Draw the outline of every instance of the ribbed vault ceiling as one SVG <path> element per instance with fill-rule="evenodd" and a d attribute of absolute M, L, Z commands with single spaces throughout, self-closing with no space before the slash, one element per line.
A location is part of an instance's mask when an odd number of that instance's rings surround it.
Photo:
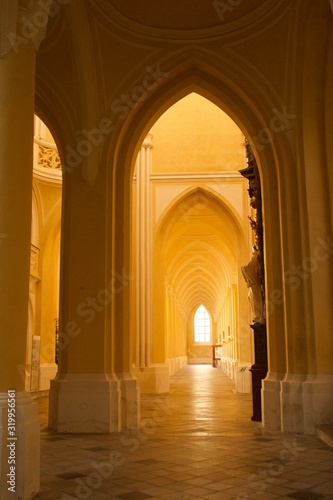
<path fill-rule="evenodd" d="M 237 232 L 230 220 L 222 211 L 217 211 L 218 205 L 208 194 L 205 203 L 188 203 L 190 208 L 186 211 L 182 210 L 182 214 L 165 235 L 164 256 L 165 271 L 172 286 L 176 296 L 187 315 L 195 308 L 201 304 L 205 305 L 216 319 L 222 306 L 228 287 L 233 283 L 237 268 L 236 258 L 237 252 Z M 198 195 L 194 192 L 193 197 Z"/>

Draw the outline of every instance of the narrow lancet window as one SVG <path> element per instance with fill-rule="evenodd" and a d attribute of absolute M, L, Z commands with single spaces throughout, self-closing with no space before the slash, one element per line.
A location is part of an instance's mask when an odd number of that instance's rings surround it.
<path fill-rule="evenodd" d="M 194 317 L 194 341 L 198 343 L 210 343 L 211 339 L 210 317 L 208 312 L 206 308 L 202 305 L 200 305 L 197 310 Z"/>

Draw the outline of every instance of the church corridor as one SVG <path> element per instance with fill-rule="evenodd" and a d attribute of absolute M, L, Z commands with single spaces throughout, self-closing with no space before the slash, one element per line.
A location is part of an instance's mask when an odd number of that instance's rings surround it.
<path fill-rule="evenodd" d="M 38 400 L 41 422 L 41 491 L 35 498 L 44 500 L 59 499 L 123 500 L 166 499 L 170 500 L 207 499 L 231 500 L 236 499 L 333 499 L 333 451 L 317 438 L 313 436 L 286 434 L 265 429 L 260 424 L 251 421 L 252 405 L 250 394 L 236 394 L 233 383 L 220 369 L 207 365 L 188 365 L 171 377 L 169 395 L 141 394 L 141 428 L 118 433 L 104 434 L 70 434 L 52 433 L 47 428 L 47 398 Z"/>

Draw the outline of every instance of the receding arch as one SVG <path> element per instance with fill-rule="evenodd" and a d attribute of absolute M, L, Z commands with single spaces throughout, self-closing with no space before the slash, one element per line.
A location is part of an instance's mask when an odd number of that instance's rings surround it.
<path fill-rule="evenodd" d="M 184 312 L 188 331 L 192 332 L 188 337 L 188 346 L 192 354 L 197 351 L 198 345 L 190 345 L 193 341 L 193 310 L 203 303 L 208 310 L 211 318 L 212 334 L 212 340 L 217 341 L 216 328 L 227 298 L 238 272 L 238 259 L 247 259 L 248 243 L 244 233 L 245 224 L 222 196 L 212 190 L 208 190 L 201 186 L 192 186 L 173 199 L 169 204 L 159 219 L 159 223 L 155 238 L 154 256 L 156 260 L 163 269 L 162 274 L 154 276 L 155 296 L 155 304 L 161 303 L 164 299 L 162 289 L 158 285 L 165 274 L 176 298 L 180 303 Z M 194 235 L 195 227 L 201 230 L 215 233 L 212 240 L 209 235 L 206 241 L 204 236 L 200 241 L 194 239 L 180 246 L 173 248 L 174 242 L 181 240 L 183 231 L 190 227 L 190 233 Z M 209 358 L 209 351 L 200 349 L 200 359 L 205 363 Z M 194 222 L 196 215 L 208 217 L 207 222 Z M 154 322 L 156 329 L 160 318 L 160 314 Z M 188 221 L 184 225 L 177 224 L 182 220 Z M 160 327 L 158 331 L 161 336 L 164 330 Z M 167 328 L 163 334 L 168 335 Z M 215 217 L 210 218 L 209 213 Z"/>
<path fill-rule="evenodd" d="M 241 224 L 241 220 L 235 209 L 228 200 L 227 200 L 220 194 L 209 187 L 204 187 L 197 186 L 195 187 L 190 187 L 174 198 L 161 215 L 158 222 L 158 226 L 159 226 L 157 235 L 165 234 L 168 230 L 168 226 L 172 226 L 177 218 L 186 210 L 193 205 L 199 202 L 211 205 L 222 216 L 227 217 L 237 232 L 240 246 L 242 244 L 244 237 L 244 232 Z"/>
<path fill-rule="evenodd" d="M 113 165 L 108 196 L 108 213 L 113 215 L 108 225 L 111 229 L 108 236 L 109 254 L 111 258 L 108 266 L 110 274 L 112 268 L 121 269 L 130 269 L 130 244 L 128 236 L 130 232 L 131 181 L 136 154 L 144 137 L 158 117 L 176 101 L 191 92 L 195 92 L 210 100 L 233 118 L 253 147 L 262 177 L 262 183 L 265 223 L 268 228 L 264 236 L 269 243 L 275 241 L 270 227 L 275 227 L 280 218 L 280 195 L 279 183 L 281 164 L 285 170 L 293 160 L 286 134 L 281 133 L 274 142 L 268 144 L 258 151 L 252 139 L 265 123 L 269 123 L 269 111 L 274 96 L 267 94 L 267 89 L 259 88 L 254 89 L 251 81 L 246 88 L 246 79 L 240 79 L 240 75 L 229 67 L 223 72 L 203 61 L 201 53 L 186 60 L 186 66 L 174 59 L 175 67 L 171 67 L 171 60 L 165 61 L 164 70 L 170 73 L 148 96 L 134 108 L 124 123 L 118 123 L 109 144 L 106 161 Z M 130 325 L 127 312 L 130 301 L 130 289 L 116 296 L 113 303 L 112 320 L 114 332 L 122 329 L 124 338 L 130 338 Z M 266 244 L 265 262 L 271 270 L 266 289 L 283 289 L 283 279 L 281 253 L 278 249 Z M 278 345 L 278 352 L 283 352 L 284 339 L 280 332 L 284 330 L 284 308 L 279 304 L 269 321 L 268 328 L 270 339 L 270 346 L 272 353 Z M 119 340 L 119 347 L 123 354 L 123 367 L 119 371 L 130 368 L 130 356 L 125 353 L 123 340 Z M 274 359 L 273 365 L 280 364 L 279 371 L 283 371 L 285 366 L 285 358 Z M 117 240 L 117 247 L 112 242 Z"/>

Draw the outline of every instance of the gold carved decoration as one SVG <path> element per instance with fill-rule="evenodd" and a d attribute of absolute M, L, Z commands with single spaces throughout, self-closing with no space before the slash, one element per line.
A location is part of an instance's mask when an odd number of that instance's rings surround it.
<path fill-rule="evenodd" d="M 38 144 L 38 165 L 44 168 L 46 168 L 56 170 L 61 170 L 61 165 L 60 158 L 58 152 L 58 150 L 54 147 L 47 147 L 40 144 Z"/>

